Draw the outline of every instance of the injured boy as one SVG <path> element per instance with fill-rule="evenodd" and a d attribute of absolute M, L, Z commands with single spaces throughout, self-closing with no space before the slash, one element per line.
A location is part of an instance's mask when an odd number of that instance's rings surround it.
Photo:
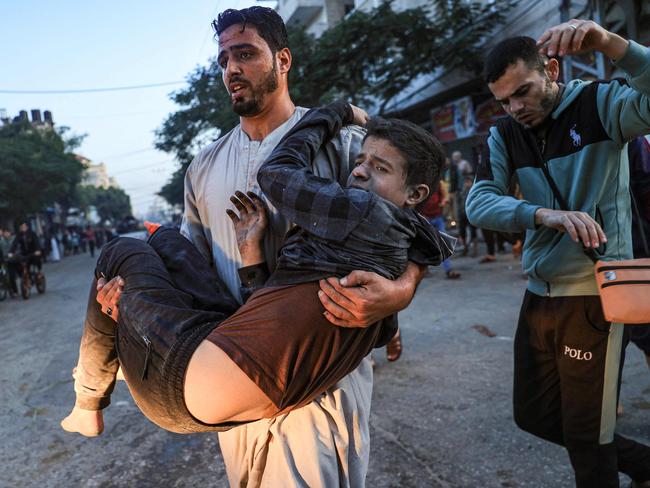
<path fill-rule="evenodd" d="M 102 409 L 108 406 L 119 365 L 135 402 L 148 419 L 168 431 L 186 433 L 228 429 L 240 423 L 266 418 L 303 406 L 351 372 L 373 348 L 386 344 L 396 331 L 395 321 L 381 321 L 367 328 L 347 328 L 331 325 L 318 298 L 319 279 L 345 276 L 355 270 L 372 271 L 392 280 L 401 276 L 410 261 L 422 266 L 438 265 L 451 254 L 454 240 L 436 231 L 415 210 L 437 185 L 444 162 L 444 152 L 436 139 L 418 126 L 401 120 L 372 119 L 346 187 L 313 174 L 311 162 L 320 148 L 346 124 L 366 122 L 365 112 L 341 101 L 308 112 L 279 144 L 258 171 L 258 182 L 268 201 L 295 225 L 289 232 L 277 260 L 275 271 L 269 276 L 260 249 L 266 222 L 265 203 L 257 195 L 238 193 L 232 199 L 239 213 L 228 212 L 236 229 L 243 266 L 239 274 L 249 297 L 241 307 L 200 253 L 178 231 L 164 227 L 156 229 L 147 242 L 122 237 L 106 245 L 98 260 L 95 278 L 120 276 L 125 279 L 117 323 L 103 314 L 91 291 L 75 377 L 76 402 L 71 414 L 62 421 L 63 429 L 92 437 L 103 431 Z"/>

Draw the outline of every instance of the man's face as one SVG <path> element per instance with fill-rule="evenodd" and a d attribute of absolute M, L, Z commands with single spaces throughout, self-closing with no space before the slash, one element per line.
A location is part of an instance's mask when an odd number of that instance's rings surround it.
<path fill-rule="evenodd" d="M 347 186 L 362 189 L 372 192 L 401 207 L 405 207 L 409 192 L 406 183 L 406 161 L 402 154 L 387 140 L 371 137 L 366 138 L 361 149 L 361 153 L 355 159 L 355 165 L 348 179 Z"/>
<path fill-rule="evenodd" d="M 24 223 L 19 226 L 19 230 L 22 234 L 23 233 L 27 232 L 28 228 L 27 224 Z"/>
<path fill-rule="evenodd" d="M 557 86 L 555 82 L 557 78 L 556 70 L 547 68 L 543 73 L 533 68 L 529 68 L 523 60 L 518 60 L 516 64 L 510 65 L 499 79 L 492 83 L 488 84 L 489 89 L 507 113 L 526 128 L 533 128 L 538 126 L 545 120 L 552 110 L 557 93 Z M 555 59 L 548 62 L 556 63 Z"/>
<path fill-rule="evenodd" d="M 219 38 L 219 44 L 218 63 L 222 70 L 222 76 L 224 84 L 230 95 L 233 111 L 241 116 L 248 117 L 259 114 L 263 109 L 270 95 L 277 90 L 279 78 L 277 68 L 276 60 L 265 40 L 259 36 L 255 27 L 248 25 L 242 32 L 242 24 L 235 24 L 222 32 Z"/>

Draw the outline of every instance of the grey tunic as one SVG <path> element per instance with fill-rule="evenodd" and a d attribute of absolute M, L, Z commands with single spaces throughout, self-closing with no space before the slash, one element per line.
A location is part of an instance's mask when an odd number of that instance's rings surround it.
<path fill-rule="evenodd" d="M 234 208 L 228 198 L 237 190 L 261 193 L 257 180 L 257 173 L 262 164 L 289 129 L 300 120 L 308 110 L 298 106 L 294 113 L 287 121 L 272 132 L 262 141 L 252 141 L 239 125 L 223 137 L 202 150 L 196 157 L 188 169 L 185 180 L 185 210 L 181 231 L 216 268 L 219 274 L 235 297 L 241 300 L 239 278 L 237 270 L 242 266 L 233 225 L 225 211 L 229 208 Z M 316 175 L 336 180 L 345 185 L 355 156 L 360 152 L 363 131 L 354 125 L 342 128 L 339 136 L 330 141 L 318 155 L 314 163 L 314 171 Z M 270 205 L 270 225 L 264 243 L 266 258 L 270 271 L 274 270 L 276 258 L 290 224 Z"/>
<path fill-rule="evenodd" d="M 245 487 L 360 487 L 364 485 L 369 461 L 369 419 L 372 390 L 372 368 L 367 357 L 359 367 L 307 406 L 271 419 L 263 419 L 218 434 L 230 486 Z M 301 119 L 308 109 L 298 107 L 290 118 L 262 141 L 251 141 L 239 126 L 200 152 L 187 170 L 185 182 L 185 210 L 181 230 L 214 266 L 234 296 L 240 298 L 240 284 L 237 271 L 241 264 L 234 229 L 224 210 L 232 207 L 229 198 L 236 190 L 260 192 L 257 182 L 257 171 L 288 130 Z M 314 173 L 345 184 L 355 155 L 360 152 L 363 131 L 357 127 L 346 127 L 318 155 L 314 163 Z M 265 240 L 266 259 L 271 270 L 290 224 L 272 207 L 270 218 L 270 229 Z"/>

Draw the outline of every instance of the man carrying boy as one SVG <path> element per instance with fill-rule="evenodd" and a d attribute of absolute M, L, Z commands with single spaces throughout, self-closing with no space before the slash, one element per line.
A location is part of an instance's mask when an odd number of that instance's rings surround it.
<path fill-rule="evenodd" d="M 214 24 L 219 42 L 218 59 L 234 110 L 240 115 L 240 125 L 199 153 L 186 174 L 183 232 L 219 271 L 221 278 L 235 296 L 239 296 L 239 280 L 237 272 L 240 262 L 235 233 L 225 212 L 230 206 L 228 197 L 238 190 L 259 192 L 256 176 L 260 166 L 283 136 L 306 113 L 306 109 L 295 107 L 289 95 L 287 79 L 291 61 L 284 24 L 275 11 L 261 7 L 224 11 Z M 296 486 L 363 486 L 368 465 L 369 441 L 368 421 L 372 388 L 372 372 L 369 360 L 364 360 L 360 366 L 311 404 L 270 420 L 257 421 L 219 434 L 220 444 L 231 485 Z M 411 264 L 399 280 L 391 281 L 369 272 L 353 272 L 344 280 L 322 280 L 320 297 L 330 321 L 341 326 L 367 326 L 407 306 L 423 273 L 419 266 Z M 358 153 L 363 134 L 358 128 L 347 128 L 315 157 L 314 169 L 317 174 L 345 183 L 353 155 Z M 268 262 L 272 266 L 289 224 L 271 208 L 269 231 L 263 243 Z M 105 310 L 116 314 L 120 288 L 117 280 L 100 291 L 98 297 Z"/>

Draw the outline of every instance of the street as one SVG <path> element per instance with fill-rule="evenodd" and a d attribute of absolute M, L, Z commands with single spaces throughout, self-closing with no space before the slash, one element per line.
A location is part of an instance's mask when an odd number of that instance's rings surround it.
<path fill-rule="evenodd" d="M 495 263 L 478 265 L 478 258 L 456 258 L 453 265 L 463 276 L 457 280 L 448 280 L 441 269 L 430 269 L 411 306 L 399 316 L 405 348 L 401 360 L 388 364 L 383 349 L 373 352 L 376 362 L 371 424 L 371 456 L 367 487 L 572 487 L 573 477 L 566 451 L 518 430 L 512 419 L 511 395 L 513 334 L 525 285 L 518 262 L 509 255 L 500 255 Z M 151 487 L 228 486 L 215 434 L 178 435 L 165 432 L 146 420 L 134 405 L 124 382 L 118 382 L 110 407 L 105 411 L 105 433 L 92 440 L 64 432 L 58 425 L 74 404 L 71 370 L 76 363 L 83 316 L 94 260 L 84 253 L 44 267 L 49 287 L 44 295 L 33 294 L 29 300 L 13 299 L 0 302 L 0 345 L 4 362 L 0 377 L 2 392 L 0 403 L 0 487 Z M 620 398 L 625 412 L 619 419 L 619 433 L 650 443 L 650 372 L 639 349 L 629 345 Z"/>

